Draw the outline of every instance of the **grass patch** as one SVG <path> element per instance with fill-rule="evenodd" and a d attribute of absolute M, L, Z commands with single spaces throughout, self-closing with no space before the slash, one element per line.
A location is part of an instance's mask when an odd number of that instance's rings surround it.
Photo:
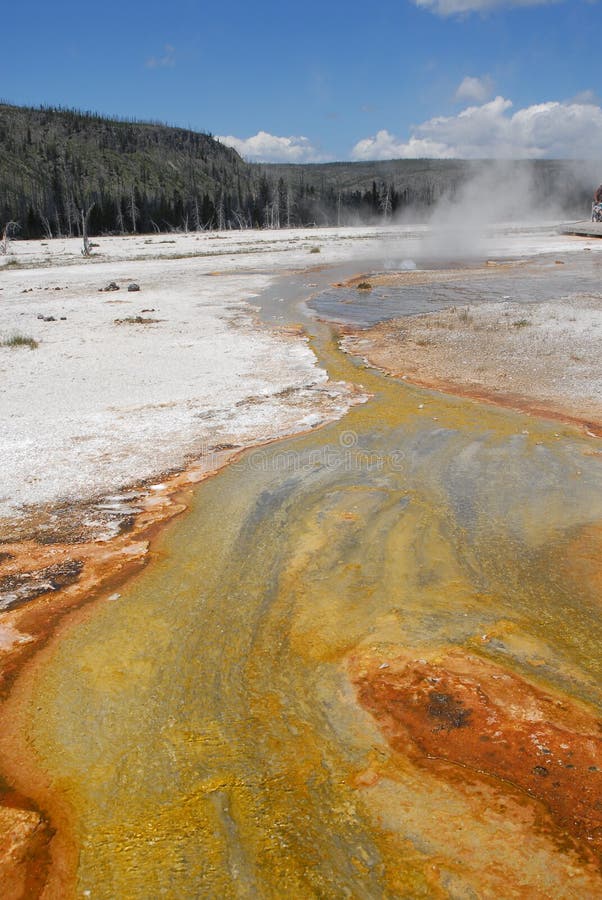
<path fill-rule="evenodd" d="M 319 253 L 321 252 L 321 248 L 316 246 L 312 247 L 311 247 L 309 252 L 313 254 L 315 253 Z"/>
<path fill-rule="evenodd" d="M 512 323 L 513 326 L 519 328 L 528 326 L 532 323 L 529 320 L 525 319 L 519 319 L 521 320 L 517 320 Z"/>
<path fill-rule="evenodd" d="M 460 321 L 466 324 L 472 322 L 472 317 L 467 307 L 458 311 L 458 317 Z"/>
<path fill-rule="evenodd" d="M 1 268 L 8 269 L 13 268 L 17 268 L 21 265 L 17 258 L 12 257 L 7 261 L 4 264 Z"/>
<path fill-rule="evenodd" d="M 14 348 L 27 347 L 31 350 L 36 349 L 39 345 L 37 341 L 31 337 L 18 332 L 16 332 L 3 340 L 0 345 L 6 347 Z"/>
<path fill-rule="evenodd" d="M 369 291 L 372 290 L 372 285 L 370 282 L 364 281 L 357 284 L 357 290 Z"/>

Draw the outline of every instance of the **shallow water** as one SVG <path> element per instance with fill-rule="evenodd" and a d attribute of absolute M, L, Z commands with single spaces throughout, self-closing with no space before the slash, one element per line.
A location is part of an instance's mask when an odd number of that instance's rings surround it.
<path fill-rule="evenodd" d="M 582 253 L 558 266 L 554 259 L 540 261 L 538 265 L 530 270 L 521 267 L 483 276 L 474 275 L 426 284 L 406 284 L 402 286 L 374 286 L 371 291 L 331 287 L 322 291 L 311 300 L 310 306 L 319 315 L 330 320 L 362 327 L 367 327 L 381 321 L 411 315 L 425 314 L 452 307 L 485 302 L 500 302 L 505 301 L 523 304 L 557 299 L 580 293 L 600 293 L 602 270 L 595 255 Z M 418 259 L 418 267 L 422 272 L 435 271 L 443 264 Z M 372 271 L 381 271 L 376 265 Z"/>
<path fill-rule="evenodd" d="M 129 584 L 118 601 L 101 602 L 87 622 L 64 635 L 37 678 L 28 738 L 63 799 L 71 806 L 80 854 L 76 893 L 97 897 L 592 897 L 602 883 L 536 798 L 492 774 L 426 762 L 387 740 L 384 724 L 359 703 L 353 675 L 370 659 L 387 668 L 398 655 L 439 662 L 450 652 L 471 654 L 587 710 L 599 709 L 602 629 L 595 580 L 598 524 L 602 521 L 600 463 L 590 441 L 571 429 L 405 385 L 371 372 L 339 352 L 326 326 L 313 323 L 313 346 L 334 380 L 361 382 L 373 398 L 327 428 L 250 452 L 197 490 L 190 512 L 162 535 L 149 568 Z M 298 318 L 297 301 L 308 292 L 292 278 L 279 283 L 265 299 L 264 317 L 276 316 L 281 293 L 288 318 Z"/>

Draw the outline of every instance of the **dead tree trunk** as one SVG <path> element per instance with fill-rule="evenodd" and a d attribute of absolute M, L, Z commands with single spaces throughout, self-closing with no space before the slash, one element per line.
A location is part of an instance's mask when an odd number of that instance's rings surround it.
<path fill-rule="evenodd" d="M 2 234 L 2 238 L 0 241 L 0 254 L 5 255 L 8 253 L 9 246 L 11 235 L 14 235 L 20 226 L 17 222 L 10 220 L 4 227 Z"/>
<path fill-rule="evenodd" d="M 223 191 L 220 191 L 217 213 L 218 221 L 218 230 L 222 232 L 225 228 L 225 205 L 224 200 Z"/>
<path fill-rule="evenodd" d="M 132 232 L 135 233 L 137 232 L 137 220 L 139 211 L 136 204 L 135 191 L 132 187 L 130 198 L 129 210 L 132 226 Z"/>
<path fill-rule="evenodd" d="M 73 217 L 75 212 L 76 222 L 78 217 L 77 215 L 78 211 L 73 198 L 70 194 L 67 198 L 65 205 L 65 209 L 67 220 L 68 233 L 68 237 L 73 237 Z"/>
<path fill-rule="evenodd" d="M 286 226 L 289 230 L 291 227 L 292 198 L 291 194 L 290 187 L 287 187 L 286 202 Z"/>
<path fill-rule="evenodd" d="M 198 200 L 195 196 L 193 211 L 193 224 L 194 230 L 198 232 L 202 230 L 199 209 Z"/>
<path fill-rule="evenodd" d="M 238 211 L 233 211 L 233 217 L 237 224 L 240 230 L 245 230 L 250 227 L 248 223 L 243 214 Z"/>
<path fill-rule="evenodd" d="M 95 204 L 94 202 L 85 210 L 83 209 L 79 210 L 81 222 L 81 226 L 83 245 L 81 253 L 85 257 L 91 257 L 91 249 L 88 234 L 88 226 L 89 218 Z"/>
<path fill-rule="evenodd" d="M 49 219 L 40 211 L 38 211 L 38 217 L 39 217 L 43 227 L 45 236 L 50 241 L 53 237 L 51 225 Z"/>
<path fill-rule="evenodd" d="M 120 234 L 124 234 L 125 230 L 125 227 L 121 202 L 121 197 L 117 202 L 117 207 L 116 224 L 117 230 Z"/>
<path fill-rule="evenodd" d="M 389 186 L 385 186 L 383 183 L 383 187 L 379 202 L 382 213 L 385 220 L 389 219 L 391 215 L 392 207 L 390 195 L 390 190 Z"/>

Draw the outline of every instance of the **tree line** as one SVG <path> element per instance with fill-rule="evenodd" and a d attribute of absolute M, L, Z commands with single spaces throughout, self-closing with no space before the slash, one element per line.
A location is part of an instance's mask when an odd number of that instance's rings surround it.
<path fill-rule="evenodd" d="M 381 163 L 342 163 L 318 165 L 262 165 L 245 163 L 235 150 L 219 143 L 212 135 L 155 123 L 106 118 L 95 113 L 50 107 L 29 108 L 0 104 L 0 231 L 9 223 L 24 238 L 181 231 L 357 225 L 384 222 L 410 212 L 418 219 L 444 197 L 454 197 L 480 164 L 456 160 L 400 160 Z M 583 188 L 567 179 L 567 166 L 543 160 L 531 165 L 543 193 L 563 182 L 569 195 L 583 201 Z"/>
<path fill-rule="evenodd" d="M 267 167 L 245 163 L 236 152 L 215 140 L 211 135 L 155 124 L 108 119 L 93 113 L 46 107 L 35 109 L 0 105 L 0 223 L 18 222 L 19 235 L 26 238 L 80 236 L 85 226 L 91 235 L 107 233 L 119 234 L 155 231 L 303 227 L 318 225 L 343 225 L 388 220 L 403 206 L 418 202 L 428 206 L 436 194 L 431 186 L 414 194 L 408 186 L 399 189 L 390 181 L 375 178 L 366 189 L 314 184 L 302 169 L 281 174 Z"/>

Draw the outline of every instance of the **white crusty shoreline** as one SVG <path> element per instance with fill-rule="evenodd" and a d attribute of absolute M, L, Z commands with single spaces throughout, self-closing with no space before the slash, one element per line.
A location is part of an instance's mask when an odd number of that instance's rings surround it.
<path fill-rule="evenodd" d="M 95 240 L 94 257 L 83 261 L 80 240 L 12 242 L 8 257 L 0 258 L 0 341 L 18 332 L 39 342 L 37 349 L 0 347 L 0 471 L 0 522 L 11 523 L 43 506 L 89 501 L 183 468 L 194 458 L 206 457 L 223 445 L 248 446 L 301 431 L 342 415 L 357 396 L 344 384 L 331 384 L 302 335 L 283 333 L 258 325 L 252 303 L 279 272 L 338 260 L 349 254 L 349 243 L 340 232 L 327 248 L 322 235 L 304 231 L 277 240 L 263 232 L 245 233 L 108 237 Z M 155 321 L 139 324 L 115 321 L 139 316 Z M 110 281 L 119 284 L 119 291 L 101 291 Z M 140 285 L 140 292 L 126 291 L 132 281 Z M 320 237 L 321 255 L 310 252 Z M 373 234 L 366 241 L 374 252 Z"/>
<path fill-rule="evenodd" d="M 0 471 L 0 521 L 13 520 L 36 506 L 68 503 L 106 495 L 165 472 L 181 469 L 192 459 L 224 444 L 249 445 L 298 432 L 343 414 L 354 398 L 345 385 L 330 383 L 303 337 L 270 330 L 254 321 L 252 302 L 279 272 L 353 260 L 361 272 L 363 262 L 379 258 L 392 267 L 420 251 L 425 225 L 396 229 L 360 228 L 105 237 L 95 239 L 94 258 L 82 260 L 80 240 L 14 241 L 7 256 L 0 258 L 0 341 L 17 332 L 39 341 L 38 349 L 0 347 Z M 509 229 L 498 233 L 491 251 L 498 257 L 583 249 L 596 243 L 536 229 L 519 233 Z M 115 320 L 139 316 L 159 321 L 143 324 L 115 324 Z M 120 291 L 99 292 L 112 280 L 120 286 Z M 140 284 L 140 292 L 127 292 L 129 282 Z"/>

